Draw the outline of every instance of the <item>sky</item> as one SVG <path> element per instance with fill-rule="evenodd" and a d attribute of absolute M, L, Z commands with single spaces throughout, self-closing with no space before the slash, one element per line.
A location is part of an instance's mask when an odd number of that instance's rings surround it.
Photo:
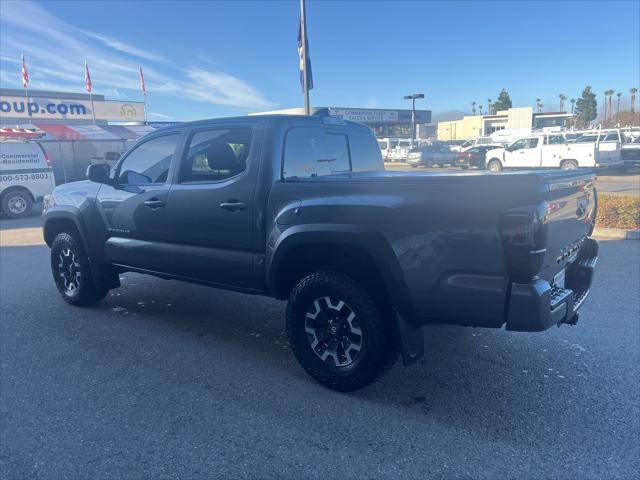
<path fill-rule="evenodd" d="M 310 92 L 312 106 L 400 108 L 409 106 L 403 95 L 423 92 L 427 98 L 418 101 L 416 107 L 430 109 L 439 117 L 469 111 L 472 100 L 486 107 L 488 97 L 494 100 L 502 88 L 509 90 L 514 106 L 533 106 L 539 96 L 547 111 L 558 110 L 558 93 L 577 98 L 586 84 L 592 86 L 602 104 L 602 92 L 608 88 L 623 92 L 623 104 L 628 101 L 628 89 L 640 85 L 640 2 L 560 2 L 366 1 L 307 1 L 307 23 L 315 88 Z M 126 1 L 71 1 L 39 2 L 4 0 L 0 2 L 0 87 L 21 89 L 20 54 L 25 54 L 32 89 L 84 93 L 84 61 L 88 61 L 95 93 L 111 99 L 142 100 L 137 69 L 144 69 L 149 120 L 189 120 L 235 115 L 302 105 L 297 44 L 299 1 Z"/>

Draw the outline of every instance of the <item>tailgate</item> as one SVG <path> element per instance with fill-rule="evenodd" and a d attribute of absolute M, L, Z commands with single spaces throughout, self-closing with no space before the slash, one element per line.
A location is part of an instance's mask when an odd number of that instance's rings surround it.
<path fill-rule="evenodd" d="M 540 276 L 548 281 L 569 263 L 574 261 L 587 236 L 591 234 L 594 226 L 597 204 L 595 185 L 596 176 L 591 171 L 585 172 L 573 171 L 565 173 L 545 176 L 547 184 L 547 191 L 544 199 L 547 205 L 546 214 L 546 251 Z"/>

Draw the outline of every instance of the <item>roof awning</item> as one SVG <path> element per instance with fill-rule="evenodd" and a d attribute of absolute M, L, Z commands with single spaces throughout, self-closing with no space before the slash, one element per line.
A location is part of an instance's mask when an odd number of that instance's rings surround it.
<path fill-rule="evenodd" d="M 37 124 L 36 126 L 40 129 L 44 131 L 49 135 L 53 137 L 57 140 L 83 140 L 87 138 L 80 133 L 65 125 L 51 124 Z"/>
<path fill-rule="evenodd" d="M 11 138 L 32 139 L 39 138 L 43 136 L 44 132 L 34 130 L 30 129 L 20 128 L 0 128 L 0 137 L 5 138 Z"/>

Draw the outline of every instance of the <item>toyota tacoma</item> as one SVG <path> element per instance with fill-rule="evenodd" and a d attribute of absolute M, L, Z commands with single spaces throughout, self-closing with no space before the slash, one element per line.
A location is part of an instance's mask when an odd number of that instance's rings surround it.
<path fill-rule="evenodd" d="M 65 301 L 78 307 L 92 304 L 120 285 L 119 273 L 135 272 L 287 300 L 286 325 L 291 348 L 304 369 L 317 381 L 335 390 L 348 391 L 364 387 L 382 374 L 400 354 L 406 366 L 424 355 L 423 325 L 438 323 L 534 332 L 565 324 L 575 324 L 591 284 L 598 251 L 597 242 L 589 237 L 593 229 L 596 210 L 595 175 L 591 170 L 510 172 L 497 175 L 486 172 L 386 172 L 376 138 L 366 126 L 333 117 L 272 115 L 210 120 L 176 125 L 148 134 L 112 166 L 96 164 L 87 169 L 88 180 L 58 186 L 44 204 L 44 238 L 51 251 L 51 267 L 55 284 Z"/>

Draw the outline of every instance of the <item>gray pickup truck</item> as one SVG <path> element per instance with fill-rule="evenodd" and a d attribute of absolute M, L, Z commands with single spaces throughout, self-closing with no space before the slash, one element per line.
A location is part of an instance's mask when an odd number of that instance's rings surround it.
<path fill-rule="evenodd" d="M 119 273 L 130 271 L 288 300 L 286 323 L 291 346 L 302 367 L 320 383 L 343 392 L 360 388 L 378 378 L 400 354 L 407 365 L 423 356 L 422 325 L 441 323 L 532 332 L 563 324 L 576 324 L 578 311 L 589 291 L 599 246 L 589 236 L 593 228 L 596 208 L 595 175 L 590 171 L 521 171 L 497 175 L 484 172 L 418 173 L 386 172 L 374 134 L 365 126 L 332 117 L 258 116 L 185 123 L 151 133 L 127 152 L 114 167 L 90 165 L 87 180 L 60 186 L 45 200 L 44 237 L 51 250 L 51 267 L 56 286 L 69 305 L 90 305 L 120 285 Z"/>

